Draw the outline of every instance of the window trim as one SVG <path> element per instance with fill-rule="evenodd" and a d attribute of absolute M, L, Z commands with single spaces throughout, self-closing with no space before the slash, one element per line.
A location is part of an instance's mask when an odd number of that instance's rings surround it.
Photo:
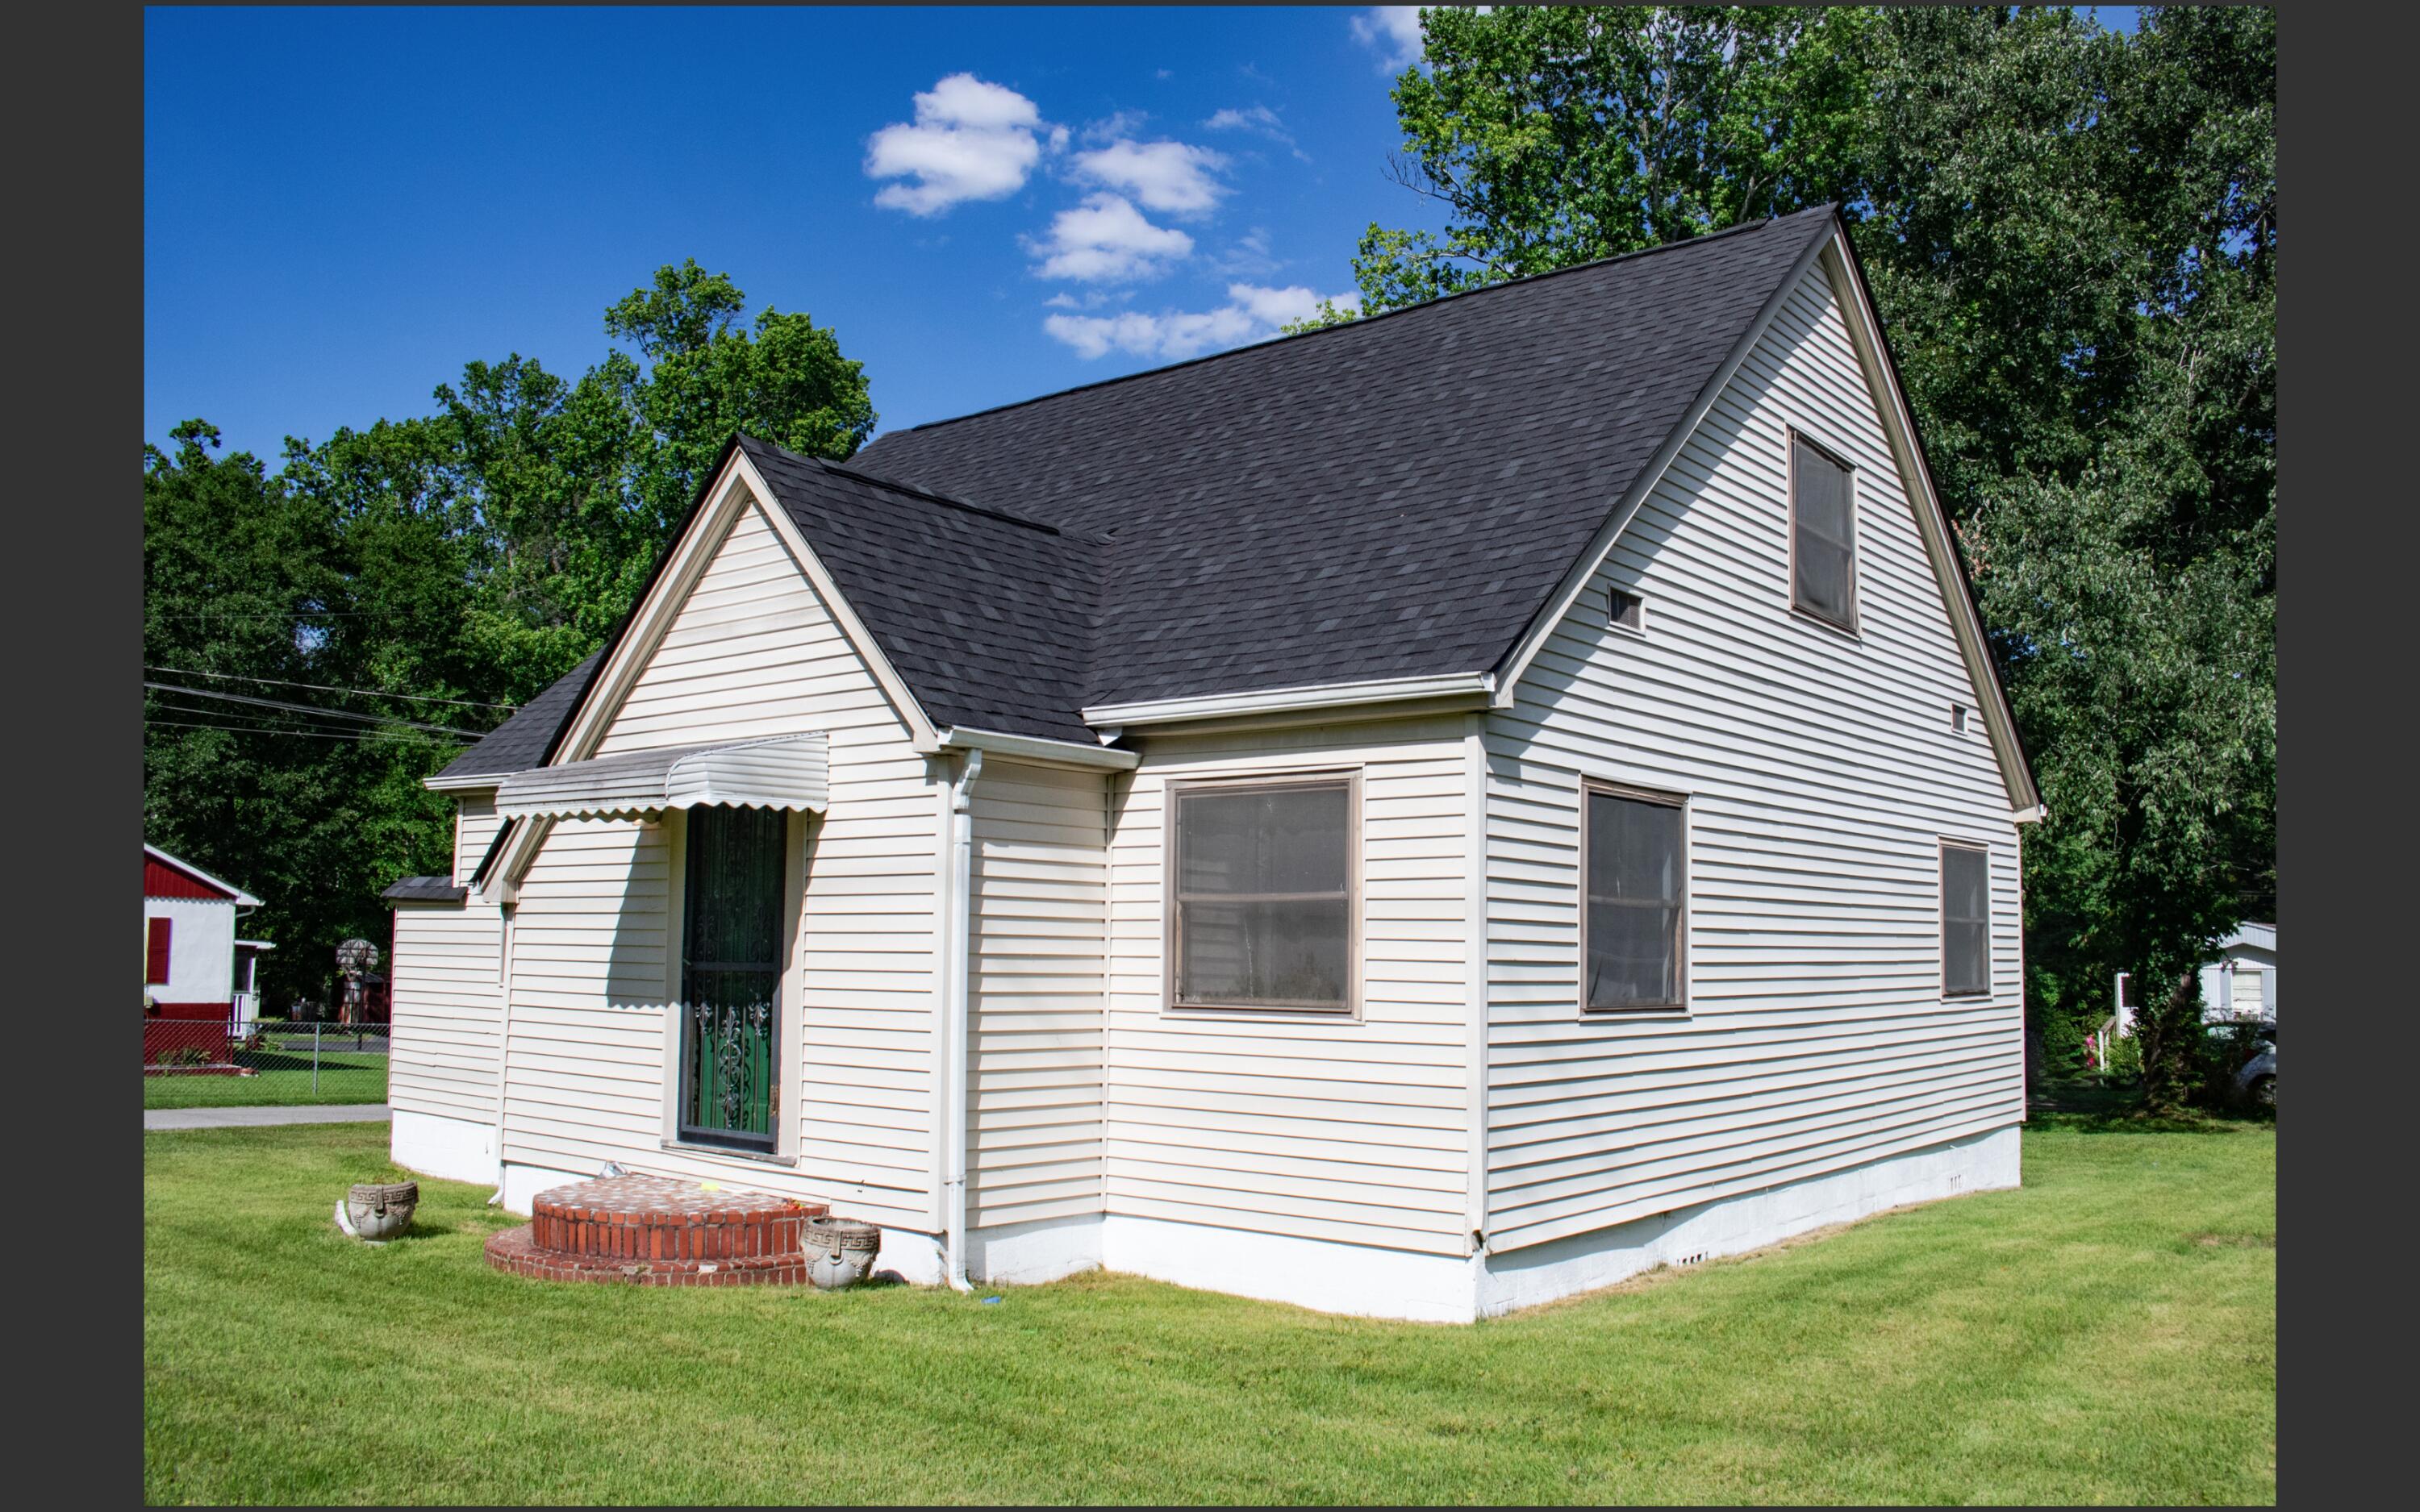
<path fill-rule="evenodd" d="M 1859 545 L 1861 516 L 1858 469 L 1842 455 L 1794 424 L 1784 424 L 1790 604 L 1792 613 L 1861 640 L 1861 558 Z M 1796 491 L 1796 448 L 1800 442 L 1839 466 L 1849 476 L 1848 612 L 1844 621 L 1800 601 L 1796 566 L 1799 528 Z"/>
<path fill-rule="evenodd" d="M 1162 1011 L 1166 1017 L 1234 1017 L 1275 1022 L 1358 1022 L 1364 1002 L 1363 966 L 1365 888 L 1361 766 L 1306 768 L 1170 779 L 1162 786 L 1161 910 Z M 1346 1000 L 1341 1007 L 1181 1002 L 1177 995 L 1179 950 L 1179 811 L 1181 795 L 1188 792 L 1323 787 L 1343 785 L 1347 805 L 1346 862 L 1347 965 Z"/>
<path fill-rule="evenodd" d="M 1577 914 L 1577 995 L 1579 1010 L 1584 1019 L 1659 1014 L 1685 1015 L 1691 1011 L 1692 971 L 1693 826 L 1691 795 L 1585 776 L 1580 782 L 1577 825 L 1578 836 L 1575 892 Z M 1681 876 L 1679 918 L 1676 921 L 1675 1002 L 1596 1007 L 1589 1002 L 1590 823 L 1588 810 L 1590 797 L 1595 794 L 1677 809 L 1681 819 Z"/>
<path fill-rule="evenodd" d="M 1993 996 L 1992 908 L 1991 904 L 1992 848 L 1988 842 L 1939 837 L 1937 841 L 1936 932 L 1941 995 L 1945 1001 L 1978 1001 Z M 1984 903 L 1982 946 L 1982 987 L 1975 989 L 1952 989 L 1948 976 L 1947 854 L 1951 849 L 1975 853 L 1982 857 L 1984 869 Z"/>

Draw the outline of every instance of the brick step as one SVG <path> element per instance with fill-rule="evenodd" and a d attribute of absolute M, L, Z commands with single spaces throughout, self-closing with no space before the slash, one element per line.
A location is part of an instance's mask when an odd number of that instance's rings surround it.
<path fill-rule="evenodd" d="M 753 1193 L 707 1190 L 696 1181 L 648 1176 L 624 1176 L 575 1183 L 539 1193 L 533 1201 L 530 1247 L 555 1255 L 617 1262 L 733 1262 L 756 1259 L 787 1259 L 799 1255 L 805 1221 L 827 1213 L 827 1206 Z"/>
<path fill-rule="evenodd" d="M 491 1235 L 485 1243 L 486 1260 L 497 1270 L 543 1280 L 597 1282 L 659 1286 L 804 1285 L 810 1281 L 806 1257 L 795 1250 L 785 1255 L 762 1255 L 734 1259 L 638 1259 L 561 1252 L 539 1247 L 533 1239 L 533 1226 L 525 1225 Z"/>

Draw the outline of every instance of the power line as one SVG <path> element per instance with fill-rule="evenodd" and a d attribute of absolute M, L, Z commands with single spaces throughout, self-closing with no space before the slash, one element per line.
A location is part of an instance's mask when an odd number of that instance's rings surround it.
<path fill-rule="evenodd" d="M 266 721 L 284 719 L 307 721 L 320 718 L 320 716 L 288 715 L 267 711 L 254 715 L 246 710 L 161 702 L 154 711 L 220 718 L 255 717 Z M 366 736 L 380 734 L 380 730 L 356 728 L 329 719 L 318 725 L 303 723 L 302 729 L 320 729 L 347 734 Z M 265 731 L 289 729 L 295 726 L 269 722 L 256 725 L 244 725 L 238 728 L 257 728 Z M 396 738 L 419 739 L 419 734 L 395 731 Z"/>
<path fill-rule="evenodd" d="M 332 685 L 319 685 L 146 664 L 145 671 L 181 675 L 192 675 L 264 685 L 393 698 L 422 702 L 431 702 L 460 706 L 516 710 L 520 705 L 398 693 L 377 689 L 345 687 Z"/>
<path fill-rule="evenodd" d="M 421 611 L 397 609 L 394 610 L 350 611 L 323 610 L 302 611 L 158 611 L 158 618 L 283 619 L 310 619 L 361 617 L 383 618 L 405 617 L 419 617 Z M 465 615 L 477 611 L 464 610 Z"/>
<path fill-rule="evenodd" d="M 382 743 L 426 747 L 429 743 L 402 735 L 382 735 L 373 732 L 334 732 L 278 729 L 262 726 L 251 726 L 180 720 L 145 719 L 145 727 L 163 727 L 185 728 L 349 741 L 356 743 Z"/>
<path fill-rule="evenodd" d="M 373 716 L 236 693 L 194 688 L 146 680 L 142 686 L 147 689 L 277 709 L 375 725 L 398 725 L 414 729 L 474 739 L 482 736 L 485 733 L 385 716 Z"/>

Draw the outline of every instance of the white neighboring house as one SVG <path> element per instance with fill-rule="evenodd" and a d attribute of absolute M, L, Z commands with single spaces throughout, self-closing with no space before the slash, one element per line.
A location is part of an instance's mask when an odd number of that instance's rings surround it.
<path fill-rule="evenodd" d="M 2205 1022 L 2229 1022 L 2243 1018 L 2275 1020 L 2277 1010 L 2277 927 L 2273 922 L 2245 921 L 2217 946 L 2216 958 L 2200 967 L 2200 984 Z M 2117 973 L 2116 1021 L 2118 1034 L 2130 1033 L 2140 999 L 2131 972 Z"/>
<path fill-rule="evenodd" d="M 260 905 L 260 901 L 238 887 L 146 843 L 143 899 L 147 1019 L 240 1024 L 253 1003 L 252 966 L 256 952 L 274 947 L 235 937 L 240 915 Z M 159 1041 L 162 1035 L 147 1029 L 147 1040 Z"/>
<path fill-rule="evenodd" d="M 884 1226 L 882 1264 L 921 1281 L 1041 1281 L 1094 1265 L 1347 1313 L 1464 1321 L 1909 1202 L 2015 1184 L 2024 1104 L 2018 835 L 2040 803 L 1864 283 L 1838 216 L 1823 208 L 882 437 L 845 467 L 736 438 L 608 645 L 430 781 L 458 801 L 452 872 L 395 887 L 393 1155 L 428 1173 L 497 1182 L 516 1212 L 544 1188 L 620 1166 L 816 1199 Z"/>

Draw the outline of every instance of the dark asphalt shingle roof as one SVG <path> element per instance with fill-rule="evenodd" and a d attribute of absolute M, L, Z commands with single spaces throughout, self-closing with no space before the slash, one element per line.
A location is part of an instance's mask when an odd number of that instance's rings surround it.
<path fill-rule="evenodd" d="M 461 902 L 467 895 L 466 887 L 455 884 L 447 876 L 414 876 L 400 879 L 383 891 L 382 898 L 392 902 Z"/>
<path fill-rule="evenodd" d="M 1505 654 L 1812 242 L 1831 233 L 1835 214 L 1827 208 L 1432 302 L 1392 314 L 876 439 L 850 466 L 987 507 L 1109 537 L 1098 643 L 1086 704 L 1491 669 Z"/>
<path fill-rule="evenodd" d="M 739 442 L 936 727 L 958 726 L 1092 744 L 1096 738 L 1078 717 L 1094 652 L 1100 590 L 1102 540 L 920 493 L 745 437 Z"/>
<path fill-rule="evenodd" d="M 502 775 L 539 765 L 556 732 L 568 719 L 602 656 L 601 651 L 589 656 L 519 709 L 504 722 L 442 769 L 438 776 L 440 779 Z"/>
<path fill-rule="evenodd" d="M 1804 256 L 1837 223 L 1828 207 L 880 437 L 845 466 L 738 440 L 933 722 L 1093 743 L 1077 711 L 1100 703 L 1491 670 L 1514 647 L 1552 592 Z M 593 656 L 445 769 L 443 777 L 502 773 L 537 764 L 585 690 Z"/>

